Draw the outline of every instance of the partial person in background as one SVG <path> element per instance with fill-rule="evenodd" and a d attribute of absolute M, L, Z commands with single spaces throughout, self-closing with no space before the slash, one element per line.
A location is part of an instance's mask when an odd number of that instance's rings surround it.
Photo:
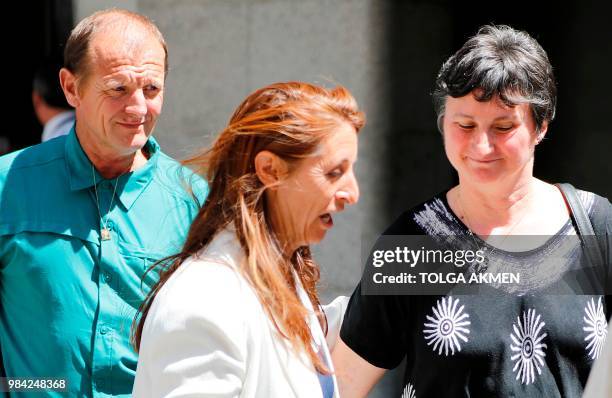
<path fill-rule="evenodd" d="M 5 136 L 0 136 L 0 156 L 10 152 L 11 150 L 10 140 Z"/>
<path fill-rule="evenodd" d="M 36 70 L 33 80 L 32 100 L 33 106 L 36 116 L 43 127 L 43 131 L 41 141 L 44 142 L 59 136 L 68 134 L 73 126 L 75 121 L 75 114 L 74 110 L 67 102 L 59 80 L 59 74 L 62 64 L 49 59 L 44 61 Z"/>
<path fill-rule="evenodd" d="M 321 241 L 333 226 L 336 213 L 357 202 L 359 193 L 353 167 L 357 157 L 357 135 L 364 123 L 364 116 L 351 94 L 343 87 L 328 89 L 301 82 L 273 84 L 255 91 L 244 100 L 210 149 L 186 162 L 206 175 L 211 188 L 207 200 L 191 226 L 185 245 L 180 252 L 161 263 L 160 279 L 142 305 L 134 330 L 134 343 L 140 354 L 134 392 L 136 398 L 183 396 L 310 398 L 339 396 L 328 347 L 334 345 L 347 297 L 336 299 L 330 307 L 322 308 L 316 288 L 320 270 L 311 254 L 310 245 Z"/>
<path fill-rule="evenodd" d="M 63 378 L 65 390 L 57 395 L 73 397 L 131 396 L 138 357 L 129 341 L 130 326 L 138 308 L 157 276 L 151 272 L 143 282 L 144 271 L 150 264 L 179 250 L 191 223 L 206 195 L 206 183 L 162 152 L 152 134 L 162 109 L 168 64 L 165 40 L 156 26 L 145 16 L 124 10 L 113 9 L 98 12 L 82 20 L 72 31 L 65 47 L 65 67 L 60 70 L 60 81 L 67 100 L 76 110 L 76 124 L 67 135 L 0 157 L 0 347 L 7 377 L 40 378 Z M 8 395 L 18 397 L 39 396 L 36 392 L 21 392 Z"/>
<path fill-rule="evenodd" d="M 457 185 L 402 214 L 383 234 L 397 236 L 426 235 L 441 242 L 453 251 L 483 251 L 485 262 L 473 261 L 465 270 L 467 276 L 520 274 L 520 284 L 511 286 L 493 283 L 473 286 L 474 294 L 452 295 L 363 295 L 361 283 L 352 295 L 333 356 L 343 398 L 364 397 L 386 370 L 394 368 L 405 358 L 407 364 L 404 376 L 403 397 L 580 397 L 593 363 L 601 353 L 612 305 L 609 299 L 612 258 L 612 206 L 607 199 L 593 193 L 542 181 L 533 175 L 536 146 L 542 142 L 555 115 L 557 92 L 553 69 L 543 48 L 527 33 L 505 26 L 485 26 L 444 63 L 438 75 L 433 96 L 446 156 L 460 178 Z M 515 240 L 506 238 L 526 235 L 530 239 Z"/>

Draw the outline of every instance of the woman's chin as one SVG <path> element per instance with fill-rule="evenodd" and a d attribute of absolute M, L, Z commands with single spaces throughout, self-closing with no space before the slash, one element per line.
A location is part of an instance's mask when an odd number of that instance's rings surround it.
<path fill-rule="evenodd" d="M 311 234 L 311 235 L 308 240 L 308 245 L 317 244 L 321 242 L 325 237 L 327 230 L 320 230 Z"/>
<path fill-rule="evenodd" d="M 467 180 L 472 182 L 483 183 L 490 183 L 498 181 L 502 177 L 502 173 L 496 169 L 485 167 L 472 167 L 459 173 L 461 180 Z"/>

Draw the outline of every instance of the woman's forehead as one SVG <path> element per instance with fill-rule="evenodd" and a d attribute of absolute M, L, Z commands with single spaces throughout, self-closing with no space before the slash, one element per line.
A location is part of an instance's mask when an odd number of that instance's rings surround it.
<path fill-rule="evenodd" d="M 508 105 L 498 96 L 493 96 L 490 100 L 484 101 L 479 101 L 473 94 L 469 94 L 463 97 L 455 98 L 448 96 L 446 102 L 446 114 L 451 117 L 467 117 L 492 116 L 496 118 L 521 118 L 529 113 L 529 104 L 525 103 L 514 105 Z"/>

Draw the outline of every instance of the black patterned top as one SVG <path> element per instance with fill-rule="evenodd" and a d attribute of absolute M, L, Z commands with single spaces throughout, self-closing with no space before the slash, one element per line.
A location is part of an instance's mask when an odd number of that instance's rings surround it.
<path fill-rule="evenodd" d="M 419 296 L 386 296 L 362 295 L 360 283 L 352 295 L 340 334 L 343 341 L 360 356 L 375 366 L 390 369 L 396 367 L 406 356 L 407 362 L 402 397 L 580 397 L 593 362 L 599 355 L 606 337 L 612 303 L 606 294 L 611 286 L 604 282 L 598 292 L 577 292 L 570 294 L 546 294 L 569 272 L 579 277 L 584 254 L 578 238 L 572 245 L 561 237 L 577 234 L 573 219 L 536 249 L 520 252 L 509 252 L 497 249 L 492 251 L 488 270 L 520 270 L 523 280 L 521 284 L 505 290 L 503 286 L 495 286 L 494 293 L 473 295 Z M 487 245 L 472 235 L 451 209 L 444 192 L 403 214 L 385 231 L 384 235 L 427 235 L 460 237 L 468 245 Z M 579 191 L 580 198 L 594 224 L 605 255 L 605 263 L 598 267 L 592 278 L 607 280 L 609 267 L 612 263 L 612 206 L 608 200 L 588 192 Z"/>

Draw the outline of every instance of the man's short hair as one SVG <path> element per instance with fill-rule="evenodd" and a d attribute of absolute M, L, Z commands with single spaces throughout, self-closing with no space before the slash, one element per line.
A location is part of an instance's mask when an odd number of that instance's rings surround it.
<path fill-rule="evenodd" d="M 97 32 L 107 28 L 115 22 L 122 22 L 127 19 L 140 24 L 159 41 L 163 48 L 165 53 L 164 66 L 166 75 L 168 70 L 168 54 L 166 42 L 163 36 L 155 24 L 147 17 L 137 13 L 122 9 L 113 8 L 96 12 L 80 21 L 72 31 L 67 41 L 64 52 L 64 67 L 80 77 L 86 76 L 89 71 L 88 58 L 88 54 L 90 42 Z"/>

